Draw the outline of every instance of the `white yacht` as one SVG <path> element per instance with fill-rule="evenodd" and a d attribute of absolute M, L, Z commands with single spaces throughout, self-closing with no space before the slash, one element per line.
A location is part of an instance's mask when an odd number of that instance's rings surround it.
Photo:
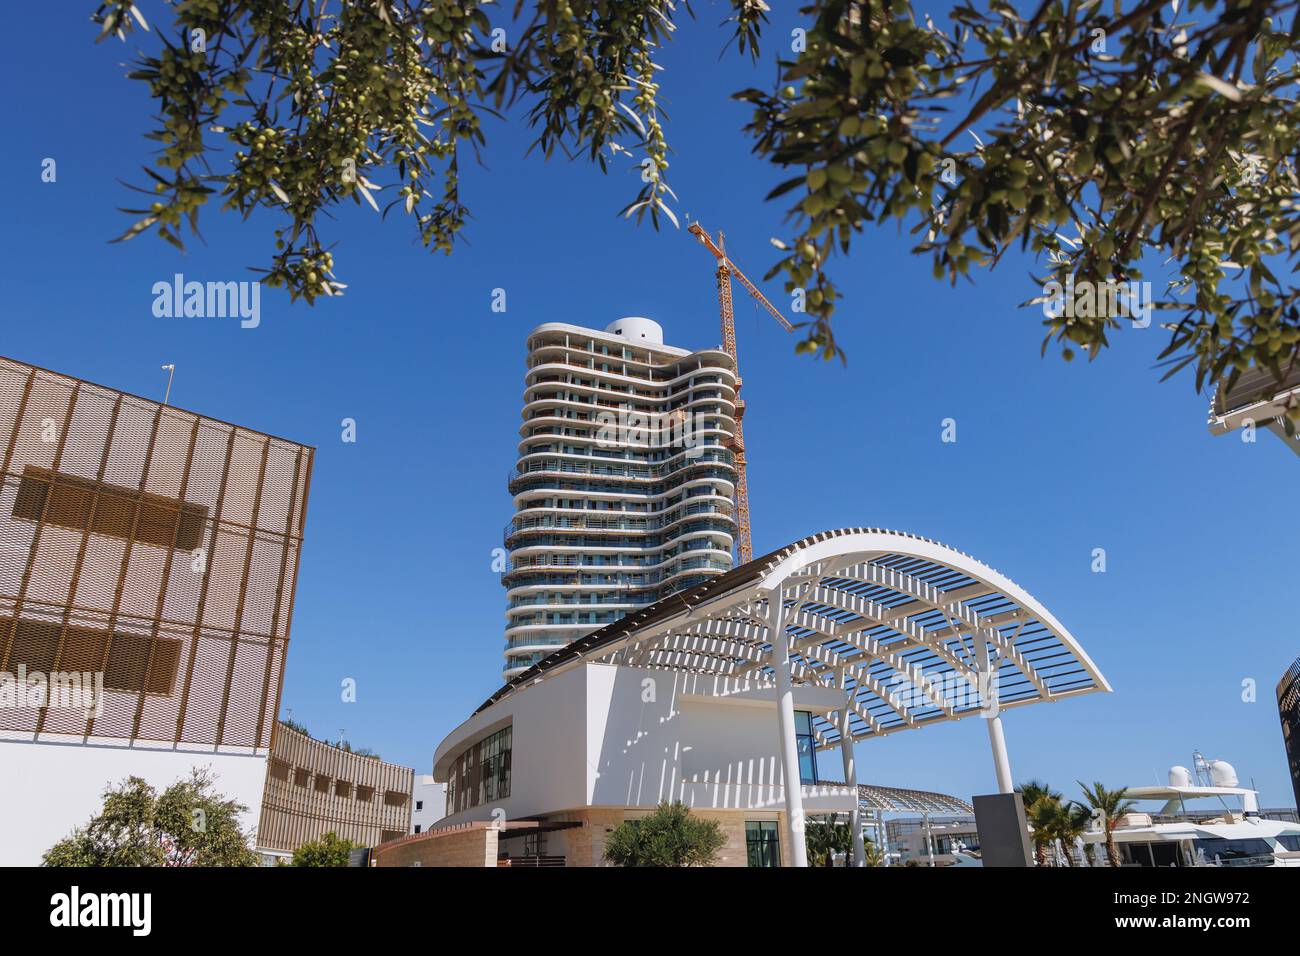
<path fill-rule="evenodd" d="M 1174 766 L 1169 772 L 1167 786 L 1127 788 L 1125 797 L 1138 802 L 1161 801 L 1163 807 L 1150 813 L 1137 809 L 1121 817 L 1112 833 L 1124 866 L 1300 866 L 1300 823 L 1264 818 L 1260 816 L 1257 791 L 1240 786 L 1233 766 L 1223 760 L 1206 760 L 1199 752 L 1194 755 L 1195 776 L 1184 766 Z M 1095 859 L 1104 860 L 1106 836 L 1098 825 L 1083 836 L 1085 843 L 1095 845 Z"/>

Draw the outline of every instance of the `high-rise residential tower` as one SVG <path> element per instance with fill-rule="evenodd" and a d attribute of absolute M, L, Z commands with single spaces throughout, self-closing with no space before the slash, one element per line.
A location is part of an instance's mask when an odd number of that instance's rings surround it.
<path fill-rule="evenodd" d="M 736 528 L 733 505 L 735 473 L 727 442 L 734 429 L 736 377 L 732 360 L 720 348 L 692 351 L 665 345 L 661 326 L 647 318 L 620 318 L 602 332 L 556 322 L 541 325 L 529 334 L 519 460 L 508 481 L 516 515 L 504 532 L 511 563 L 504 579 L 508 597 L 504 675 L 508 680 L 570 641 L 671 594 L 695 586 L 730 569 Z"/>

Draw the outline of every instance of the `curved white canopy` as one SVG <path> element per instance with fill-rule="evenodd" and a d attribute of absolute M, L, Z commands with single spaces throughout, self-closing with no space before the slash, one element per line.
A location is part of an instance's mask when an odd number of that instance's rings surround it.
<path fill-rule="evenodd" d="M 813 535 L 735 569 L 705 585 L 658 602 L 561 649 L 503 687 L 483 707 L 558 670 L 589 661 L 714 674 L 728 682 L 763 683 L 770 677 L 773 646 L 767 633 L 773 601 L 781 601 L 794 683 L 825 687 L 836 703 L 813 718 L 818 749 L 836 745 L 844 732 L 856 740 L 1042 701 L 1111 689 L 1077 641 L 1047 609 L 1012 581 L 966 554 L 929 539 L 882 529 L 850 528 Z"/>
<path fill-rule="evenodd" d="M 967 802 L 943 793 L 870 785 L 858 785 L 859 804 L 865 810 L 900 813 L 928 813 L 958 815 L 970 815 L 974 813 L 973 807 Z"/>

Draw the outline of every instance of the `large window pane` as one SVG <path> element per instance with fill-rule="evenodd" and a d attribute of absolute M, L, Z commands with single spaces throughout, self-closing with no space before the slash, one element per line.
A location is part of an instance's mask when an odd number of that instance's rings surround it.
<path fill-rule="evenodd" d="M 466 749 L 453 763 L 448 790 L 449 812 L 457 812 L 505 798 L 510 797 L 511 768 L 512 727 L 507 727 Z"/>
<path fill-rule="evenodd" d="M 748 867 L 780 867 L 779 839 L 776 822 L 772 821 L 746 821 L 746 844 Z"/>
<path fill-rule="evenodd" d="M 817 784 L 817 779 L 815 740 L 812 727 L 811 716 L 810 712 L 796 711 L 795 716 L 796 739 L 799 759 L 800 779 L 801 784 Z"/>

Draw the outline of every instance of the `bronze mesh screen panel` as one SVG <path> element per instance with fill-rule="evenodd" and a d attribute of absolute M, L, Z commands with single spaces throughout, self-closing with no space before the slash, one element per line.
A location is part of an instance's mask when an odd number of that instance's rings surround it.
<path fill-rule="evenodd" d="M 101 737 L 231 747 L 269 748 L 278 708 L 313 457 L 312 448 L 0 357 L 0 672 L 102 672 L 104 692 L 100 713 L 54 708 L 0 708 L 0 733 Z"/>
<path fill-rule="evenodd" d="M 46 674 L 56 670 L 79 673 L 102 671 L 104 689 L 169 695 L 174 687 L 181 647 L 181 641 L 165 637 L 153 638 L 131 633 L 110 633 L 106 631 L 69 625 L 65 628 L 55 621 L 0 619 L 0 633 L 12 633 L 9 655 L 13 670 L 25 663 L 28 673 L 36 671 Z"/>
<path fill-rule="evenodd" d="M 344 751 L 279 724 L 269 761 L 257 838 L 258 846 L 291 851 L 330 832 L 366 847 L 409 833 L 412 811 L 410 797 L 414 775 L 413 769 Z"/>
<path fill-rule="evenodd" d="M 188 551 L 200 546 L 207 508 L 107 484 L 53 472 L 48 469 L 26 466 L 19 484 L 12 515 L 16 518 L 82 530 L 129 539 L 133 531 L 138 542 Z"/>

